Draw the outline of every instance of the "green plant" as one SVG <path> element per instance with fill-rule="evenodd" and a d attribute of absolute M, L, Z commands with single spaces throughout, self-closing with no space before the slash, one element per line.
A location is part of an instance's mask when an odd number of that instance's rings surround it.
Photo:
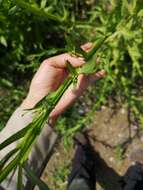
<path fill-rule="evenodd" d="M 14 150 L 12 150 L 10 154 L 6 155 L 1 162 L 1 167 L 0 182 L 2 182 L 7 176 L 11 171 L 18 167 L 19 169 L 19 174 L 21 174 L 21 178 L 22 178 L 22 171 L 26 161 L 27 161 L 30 152 L 32 148 L 35 143 L 38 136 L 46 123 L 48 119 L 49 115 L 60 99 L 69 86 L 73 83 L 75 86 L 76 84 L 78 75 L 82 73 L 87 74 L 95 72 L 95 68 L 94 70 L 91 66 L 91 64 L 95 64 L 93 61 L 91 62 L 93 56 L 100 47 L 105 40 L 105 37 L 99 41 L 96 45 L 91 52 L 87 53 L 84 52 L 82 55 L 85 59 L 87 63 L 85 65 L 78 69 L 73 68 L 71 64 L 67 61 L 67 67 L 70 74 L 69 76 L 63 83 L 59 88 L 58 90 L 45 97 L 39 102 L 36 105 L 33 109 L 35 113 L 33 120 L 30 124 L 20 131 L 13 135 L 5 141 L 0 145 L 0 149 L 2 149 L 13 142 L 22 138 L 21 142 L 20 142 Z M 6 166 L 5 165 L 9 158 L 14 155 L 16 155 L 15 156 L 11 162 Z M 23 185 L 19 181 L 20 180 L 21 181 L 22 179 L 18 179 L 18 185 Z M 82 51 L 79 46 L 78 48 L 81 55 Z M 74 43 L 73 45 L 73 46 L 75 50 Z M 72 42 L 75 43 L 75 41 Z"/>
<path fill-rule="evenodd" d="M 8 174 L 10 170 L 18 164 L 20 173 L 21 173 L 21 167 L 27 158 L 35 139 L 42 129 L 50 111 L 56 104 L 70 83 L 76 83 L 77 74 L 81 73 L 88 74 L 96 71 L 97 67 L 92 60 L 88 61 L 89 57 L 88 56 L 92 57 L 96 50 L 97 46 L 93 49 L 93 53 L 85 54 L 79 47 L 79 41 L 76 36 L 89 36 L 89 40 L 99 43 L 100 51 L 96 51 L 96 57 L 99 57 L 101 63 L 99 67 L 105 68 L 107 70 L 108 74 L 105 80 L 98 83 L 97 86 L 96 98 L 97 100 L 93 110 L 106 101 L 109 96 L 117 96 L 121 97 L 121 102 L 130 107 L 135 119 L 137 119 L 140 125 L 143 125 L 143 119 L 142 115 L 143 105 L 143 94 L 142 81 L 143 67 L 142 63 L 143 27 L 142 23 L 143 19 L 143 4 L 141 0 L 129 0 L 115 1 L 117 0 L 106 1 L 100 0 L 96 5 L 91 3 L 91 6 L 86 4 L 82 1 L 58 1 L 25 1 L 18 0 L 14 1 L 8 1 L 4 0 L 0 2 L 2 6 L 2 15 L 0 12 L 0 22 L 3 28 L 0 30 L 1 54 L 2 54 L 8 50 L 9 54 L 5 53 L 3 58 L 0 58 L 0 62 L 3 68 L 5 61 L 13 63 L 13 67 L 8 67 L 8 73 L 12 73 L 15 69 L 23 73 L 30 70 L 35 71 L 38 66 L 38 62 L 43 58 L 59 52 L 68 51 L 73 54 L 81 55 L 82 54 L 88 62 L 84 67 L 76 70 L 68 63 L 67 63 L 70 74 L 69 78 L 64 83 L 58 90 L 58 91 L 46 97 L 36 105 L 36 116 L 32 123 L 14 137 L 0 146 L 2 148 L 14 140 L 24 137 L 21 144 L 15 149 L 19 154 L 25 157 L 20 161 L 18 154 L 11 164 L 7 166 L 2 171 L 0 175 L 1 181 Z M 64 39 L 63 34 L 65 34 L 68 45 L 67 47 L 63 49 L 64 43 L 61 47 L 53 44 L 52 48 L 45 46 L 45 42 L 42 36 L 46 36 L 47 30 L 52 37 L 52 33 L 61 34 L 59 39 Z M 83 122 L 89 119 L 82 118 L 84 120 L 78 122 L 76 127 L 68 131 L 71 136 L 76 130 L 80 128 Z M 14 19 L 17 24 L 10 34 L 11 27 Z M 2 78 L 7 79 L 9 75 L 4 72 Z M 56 3 L 59 3 L 59 9 L 57 9 Z M 48 25 L 51 31 L 46 28 L 47 24 Z M 81 7 L 82 7 L 83 12 L 79 12 Z M 34 33 L 35 40 L 31 37 Z M 7 81 L 14 82 L 11 78 Z M 18 64 L 23 60 L 24 64 Z M 73 7 L 76 10 L 74 15 Z M 29 141 L 25 140 L 30 136 Z M 23 22 L 19 22 L 22 18 Z M 10 39 L 12 35 L 13 41 Z M 103 39 L 106 35 L 107 39 Z M 103 46 L 100 47 L 100 42 Z"/>
<path fill-rule="evenodd" d="M 66 163 L 62 163 L 64 164 L 58 167 L 60 168 L 57 168 L 54 172 L 54 176 L 53 174 L 54 181 L 56 188 L 62 190 L 63 188 L 64 186 L 65 188 L 66 182 L 65 184 L 66 179 L 69 174 L 69 165 Z"/>

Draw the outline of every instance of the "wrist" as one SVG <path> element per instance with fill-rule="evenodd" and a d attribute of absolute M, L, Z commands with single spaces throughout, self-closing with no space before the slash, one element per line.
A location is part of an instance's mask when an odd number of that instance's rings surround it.
<path fill-rule="evenodd" d="M 30 109 L 34 108 L 34 107 L 40 100 L 46 96 L 45 92 L 44 94 L 39 88 L 39 91 L 30 92 L 33 90 L 30 90 L 28 94 L 24 100 L 23 101 L 21 105 L 23 109 Z"/>
<path fill-rule="evenodd" d="M 24 110 L 26 110 L 34 108 L 34 107 L 43 97 L 42 98 L 32 97 L 30 97 L 29 95 L 22 101 L 24 102 L 22 102 L 20 107 Z M 51 127 L 54 127 L 56 122 L 58 118 L 58 116 L 54 116 L 50 115 L 50 117 L 48 123 Z"/>
<path fill-rule="evenodd" d="M 26 97 L 21 104 L 21 108 L 24 109 L 30 109 L 34 108 L 34 106 L 38 103 L 38 99 L 37 101 L 34 97 L 32 98 Z"/>

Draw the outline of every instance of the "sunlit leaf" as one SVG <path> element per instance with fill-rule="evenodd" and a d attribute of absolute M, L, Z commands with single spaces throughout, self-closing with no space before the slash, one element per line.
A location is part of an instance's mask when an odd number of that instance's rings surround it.
<path fill-rule="evenodd" d="M 6 167 L 1 170 L 0 175 L 0 184 L 10 173 L 10 172 L 16 168 L 19 160 L 20 160 L 19 156 L 16 156 Z"/>
<path fill-rule="evenodd" d="M 31 124 L 29 124 L 29 125 L 19 131 L 13 135 L 11 136 L 3 142 L 0 144 L 0 150 L 1 150 L 10 144 L 18 140 L 24 136 L 31 126 Z"/>
<path fill-rule="evenodd" d="M 16 148 L 15 148 L 8 153 L 2 160 L 1 158 L 0 165 L 0 170 L 2 170 L 2 169 L 9 160 L 19 149 L 17 146 Z"/>
<path fill-rule="evenodd" d="M 66 62 L 66 63 L 68 71 L 73 75 L 77 75 L 76 68 L 73 67 L 69 61 Z"/>

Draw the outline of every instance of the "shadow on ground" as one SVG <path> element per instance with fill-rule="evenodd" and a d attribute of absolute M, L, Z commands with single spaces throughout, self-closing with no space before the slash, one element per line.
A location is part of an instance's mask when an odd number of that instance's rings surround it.
<path fill-rule="evenodd" d="M 122 175 L 123 177 L 127 170 L 131 165 L 131 162 L 129 158 L 131 151 L 136 148 L 140 148 L 143 149 L 143 134 L 139 130 L 137 124 L 130 121 L 130 114 L 127 110 L 123 108 L 119 108 L 115 110 L 109 107 L 102 107 L 102 109 L 96 112 L 92 129 L 88 133 L 90 140 L 95 152 L 95 160 L 97 167 L 96 166 L 97 180 L 97 190 L 119 190 L 121 189 L 119 181 Z M 64 151 L 63 143 L 60 145 L 53 156 L 48 165 L 44 175 L 44 180 L 51 186 L 53 190 L 62 190 L 66 189 L 67 181 L 66 177 L 68 172 L 65 171 L 70 168 L 70 164 L 74 154 L 74 148 L 69 148 L 68 151 Z M 62 172 L 59 174 L 60 169 Z"/>
<path fill-rule="evenodd" d="M 95 155 L 96 167 L 97 165 L 96 170 L 96 177 L 97 183 L 99 183 L 102 188 L 106 190 L 121 190 L 120 185 L 121 176 L 112 168 L 108 166 L 106 162 L 101 158 L 98 152 L 94 152 Z"/>

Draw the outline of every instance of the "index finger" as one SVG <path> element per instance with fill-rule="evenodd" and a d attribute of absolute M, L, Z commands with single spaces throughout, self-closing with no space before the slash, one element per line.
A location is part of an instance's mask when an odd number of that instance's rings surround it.
<path fill-rule="evenodd" d="M 83 57 L 79 57 L 73 56 L 67 53 L 63 53 L 65 54 L 58 55 L 50 58 L 44 61 L 45 62 L 46 62 L 50 65 L 57 68 L 66 68 L 67 66 L 66 62 L 69 61 L 73 67 L 77 67 L 82 66 L 85 62 L 84 58 Z"/>

